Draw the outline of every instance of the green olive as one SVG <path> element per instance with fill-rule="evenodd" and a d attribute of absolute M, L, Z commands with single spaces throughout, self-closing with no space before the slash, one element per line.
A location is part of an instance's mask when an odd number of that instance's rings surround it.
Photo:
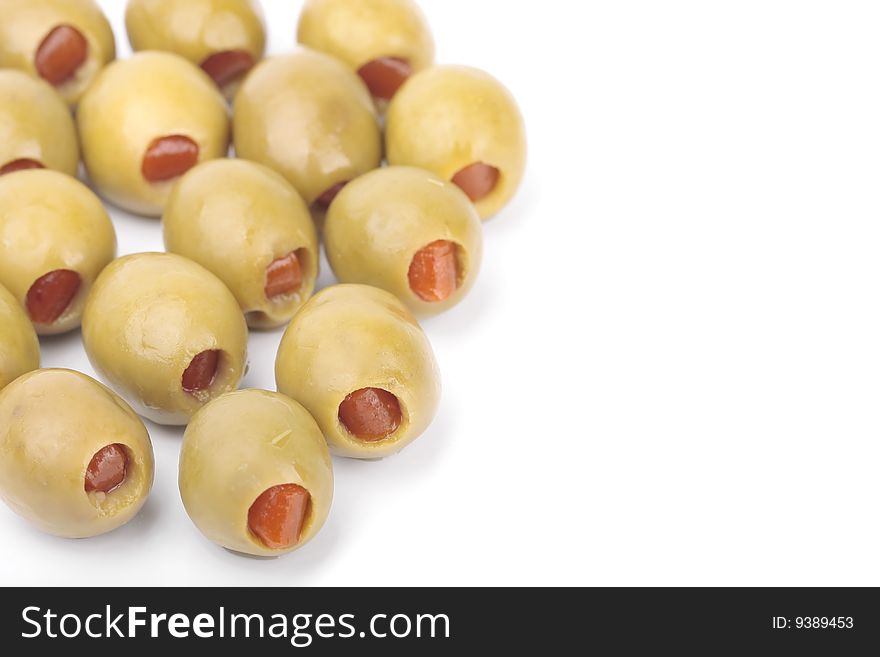
<path fill-rule="evenodd" d="M 229 142 L 229 125 L 226 103 L 208 76 L 194 65 L 172 53 L 144 52 L 110 65 L 101 74 L 83 98 L 77 114 L 77 120 L 84 161 L 90 177 L 100 193 L 112 202 L 135 213 L 151 216 L 160 216 L 176 179 L 199 162 L 226 156 Z"/>
<path fill-rule="evenodd" d="M 89 297 L 83 317 L 83 341 L 91 363 L 106 381 L 128 399 L 142 415 L 160 424 L 186 424 L 191 416 L 208 401 L 238 387 L 246 365 L 247 345 L 247 327 L 235 298 L 218 278 L 196 263 L 175 254 L 146 253 L 127 256 L 112 262 L 97 280 Z"/>
<path fill-rule="evenodd" d="M 70 370 L 46 369 L 24 375 L 0 391 L 0 495 L 11 509 L 43 531 L 63 537 L 80 538 L 95 536 L 120 527 L 133 518 L 144 504 L 153 482 L 154 464 L 151 441 L 143 422 L 120 397 L 90 377 Z"/>
<path fill-rule="evenodd" d="M 75 106 L 101 69 L 115 58 L 115 39 L 110 25 L 95 0 L 0 0 L 0 68 L 14 68 L 45 79 L 57 89 L 68 105 Z"/>
<path fill-rule="evenodd" d="M 46 83 L 17 70 L 0 70 L 0 174 L 24 168 L 49 168 L 76 177 L 79 164 L 79 149 L 75 126 L 68 108 L 59 95 Z"/>
<path fill-rule="evenodd" d="M 276 361 L 275 371 L 278 390 L 303 404 L 315 418 L 332 450 L 343 456 L 366 459 L 380 458 L 397 452 L 417 438 L 428 428 L 437 411 L 440 394 L 440 376 L 430 343 L 411 313 L 396 297 L 380 289 L 361 285 L 338 285 L 319 292 L 296 315 L 283 336 Z"/>
<path fill-rule="evenodd" d="M 0 176 L 0 284 L 4 285 L 27 311 L 38 333 L 44 335 L 66 332 L 79 326 L 86 298 L 96 278 L 116 254 L 116 235 L 109 216 L 98 198 L 84 185 L 70 176 L 51 170 L 28 170 Z"/>
<path fill-rule="evenodd" d="M 38 338 L 30 321 L 13 295 L 0 284 L 0 390 L 22 375 L 40 367 L 40 350 Z"/>
<path fill-rule="evenodd" d="M 329 205 L 328 196 L 335 188 L 379 166 L 382 158 L 381 137 L 378 120 L 371 97 L 361 80 L 341 63 L 326 55 L 302 49 L 294 54 L 267 59 L 258 65 L 245 80 L 234 102 L 234 139 L 237 156 L 268 165 L 286 177 L 310 206 L 317 204 Z"/>
<path fill-rule="evenodd" d="M 125 19 L 129 39 L 135 51 L 150 50 L 169 51 L 181 56 L 205 70 L 230 99 L 242 78 L 263 55 L 266 43 L 265 28 L 261 8 L 256 0 L 128 0 Z"/>
<path fill-rule="evenodd" d="M 459 185 L 475 203 L 482 219 L 492 217 L 509 202 L 518 188 L 524 175 L 527 148 L 524 122 L 515 100 L 507 89 L 487 73 L 463 66 L 438 66 L 413 76 L 394 98 L 388 109 L 386 128 L 386 151 L 389 164 L 421 167 Z"/>
<path fill-rule="evenodd" d="M 429 315 L 439 313 L 457 304 L 471 288 L 479 271 L 482 254 L 482 226 L 474 206 L 459 188 L 424 170 L 407 167 L 388 167 L 368 173 L 349 184 L 341 191 L 328 211 L 324 234 L 329 261 L 340 282 L 372 285 L 393 293 L 418 315 Z"/>
<path fill-rule="evenodd" d="M 261 165 L 243 160 L 224 160 L 202 163 L 186 174 L 174 189 L 163 217 L 165 244 L 168 251 L 190 258 L 218 276 L 234 294 L 253 328 L 272 328 L 286 324 L 313 292 L 319 266 L 319 248 L 314 224 L 307 208 L 299 195 L 282 176 Z"/>
<path fill-rule="evenodd" d="M 179 485 L 182 501 L 192 521 L 209 540 L 234 551 L 257 556 L 278 556 L 301 547 L 318 533 L 328 516 L 333 494 L 333 470 L 328 448 L 315 421 L 301 405 L 278 393 L 256 390 L 228 393 L 209 403 L 194 416 L 184 434 L 179 467 Z"/>
<path fill-rule="evenodd" d="M 377 99 L 389 100 L 409 76 L 432 65 L 434 60 L 434 41 L 425 16 L 413 0 L 362 0 L 358 3 L 347 0 L 307 0 L 301 14 L 298 29 L 298 40 L 301 44 L 339 58 L 360 75 Z"/>

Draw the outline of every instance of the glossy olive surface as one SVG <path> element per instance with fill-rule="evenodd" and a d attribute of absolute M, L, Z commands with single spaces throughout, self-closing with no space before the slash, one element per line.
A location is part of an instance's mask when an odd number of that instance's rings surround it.
<path fill-rule="evenodd" d="M 363 0 L 357 3 L 346 0 L 307 0 L 301 14 L 298 29 L 298 41 L 303 45 L 331 55 L 343 61 L 354 71 L 360 71 L 364 66 L 381 59 L 389 58 L 403 62 L 414 73 L 433 65 L 435 52 L 434 40 L 424 14 L 413 0 Z"/>
<path fill-rule="evenodd" d="M 473 205 L 460 189 L 429 172 L 411 167 L 387 167 L 369 173 L 347 185 L 339 194 L 328 211 L 324 233 L 329 261 L 340 282 L 372 285 L 391 292 L 419 315 L 433 315 L 446 310 L 460 302 L 474 284 L 482 260 L 482 225 Z M 430 302 L 419 296 L 411 287 L 409 272 L 418 252 L 436 241 L 447 241 L 455 245 L 457 265 L 455 293 L 443 300 Z"/>
<path fill-rule="evenodd" d="M 412 77 L 394 98 L 388 109 L 386 120 L 386 154 L 389 164 L 415 166 L 429 170 L 446 180 L 452 180 L 457 174 L 471 165 L 481 163 L 497 169 L 500 175 L 489 193 L 475 202 L 482 219 L 492 217 L 512 199 L 523 178 L 527 153 L 526 133 L 523 118 L 515 100 L 508 90 L 490 75 L 480 70 L 462 66 L 438 66 L 424 71 Z"/>
<path fill-rule="evenodd" d="M 73 27 L 85 41 L 86 47 L 83 60 L 70 76 L 55 86 L 68 105 L 75 106 L 101 69 L 115 58 L 115 39 L 110 25 L 95 0 L 0 0 L 0 68 L 16 68 L 39 78 L 38 61 L 38 50 L 53 30 L 61 26 Z"/>
<path fill-rule="evenodd" d="M 39 368 L 40 364 L 40 345 L 34 328 L 18 301 L 7 289 L 0 284 L 0 390 L 23 374 Z"/>
<path fill-rule="evenodd" d="M 319 292 L 296 315 L 283 336 L 277 357 L 275 371 L 278 390 L 304 405 L 317 421 L 331 449 L 342 456 L 366 459 L 380 458 L 396 453 L 421 435 L 431 423 L 438 408 L 441 390 L 439 370 L 428 339 L 408 309 L 393 295 L 377 288 L 360 285 L 338 285 Z M 403 417 L 395 432 L 380 440 L 359 440 L 349 432 L 340 420 L 340 407 L 352 393 L 372 387 L 396 396 Z"/>
<path fill-rule="evenodd" d="M 315 227 L 308 209 L 299 195 L 283 177 L 264 166 L 244 160 L 216 160 L 199 165 L 184 176 L 173 191 L 163 217 L 165 245 L 168 250 L 194 260 L 218 276 L 235 295 L 253 328 L 272 328 L 286 324 L 312 293 L 318 273 L 319 249 Z M 267 273 L 273 262 L 295 253 L 301 270 L 302 280 L 295 290 L 275 296 L 267 295 Z"/>
<path fill-rule="evenodd" d="M 382 158 L 381 136 L 377 114 L 368 90 L 358 77 L 341 63 L 328 55 L 302 49 L 295 53 L 268 59 L 259 64 L 245 80 L 234 102 L 234 139 L 237 156 L 267 165 L 285 176 L 311 206 L 328 190 L 340 183 L 345 183 L 379 166 Z"/>
<path fill-rule="evenodd" d="M 33 317 L 36 330 L 41 335 L 62 333 L 79 327 L 85 301 L 92 285 L 102 270 L 115 257 L 117 244 L 115 232 L 109 216 L 97 196 L 83 184 L 69 176 L 52 170 L 29 170 L 0 176 L 0 281 L 15 297 L 27 309 L 29 293 L 37 280 L 46 275 L 61 270 L 75 273 L 80 279 L 76 292 L 53 322 L 44 323 Z"/>
<path fill-rule="evenodd" d="M 89 359 L 100 375 L 144 416 L 161 424 L 183 425 L 200 408 L 211 399 L 237 388 L 245 370 L 247 351 L 247 329 L 243 315 L 233 295 L 219 279 L 201 266 L 179 255 L 148 253 L 127 256 L 114 261 L 98 279 L 88 300 L 83 318 L 83 339 Z M 194 360 L 202 354 L 211 355 L 210 384 L 203 389 L 187 390 L 185 376 Z"/>
<path fill-rule="evenodd" d="M 39 163 L 43 167 L 76 176 L 79 164 L 79 148 L 75 125 L 67 106 L 57 92 L 46 83 L 19 70 L 0 70 L 0 170 L 16 161 L 29 160 Z"/>
<path fill-rule="evenodd" d="M 125 23 L 130 42 L 134 51 L 151 50 L 168 51 L 183 57 L 212 75 L 225 94 L 231 98 L 241 79 L 252 66 L 262 58 L 266 44 L 265 24 L 258 0 L 129 0 L 126 9 Z"/>
<path fill-rule="evenodd" d="M 195 415 L 186 430 L 181 449 L 179 471 L 179 487 L 184 506 L 194 523 L 208 539 L 231 550 L 258 556 L 277 556 L 301 547 L 319 532 L 329 513 L 333 495 L 333 471 L 329 451 L 319 428 L 307 410 L 284 395 L 260 390 L 247 390 L 227 394 L 209 403 Z M 285 484 L 294 484 L 303 487 L 310 494 L 310 506 L 299 540 L 293 545 L 276 549 L 268 548 L 250 531 L 248 521 L 249 509 L 265 490 Z"/>
<path fill-rule="evenodd" d="M 144 52 L 110 65 L 101 74 L 83 98 L 77 114 L 77 120 L 84 162 L 90 178 L 101 194 L 113 203 L 132 212 L 149 216 L 160 216 L 178 176 L 154 181 L 146 177 L 145 155 L 157 139 L 175 137 L 198 146 L 192 163 L 223 157 L 227 154 L 229 138 L 228 110 L 225 101 L 209 77 L 197 67 L 177 55 L 157 52 Z"/>
<path fill-rule="evenodd" d="M 134 517 L 143 505 L 152 486 L 154 469 L 152 445 L 144 423 L 120 397 L 88 376 L 68 370 L 49 369 L 34 371 L 19 378 L 0 392 L 0 496 L 12 510 L 43 531 L 63 537 L 79 538 L 95 536 L 122 526 Z M 124 481 L 109 492 L 86 491 L 87 470 L 94 456 L 107 445 L 118 445 L 125 451 L 127 461 Z"/>

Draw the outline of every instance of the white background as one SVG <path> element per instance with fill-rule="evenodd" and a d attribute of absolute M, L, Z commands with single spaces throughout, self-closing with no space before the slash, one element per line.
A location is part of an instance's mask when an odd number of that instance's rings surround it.
<path fill-rule="evenodd" d="M 504 81 L 520 100 L 530 132 L 530 168 L 522 191 L 506 212 L 485 226 L 486 256 L 479 284 L 461 307 L 425 323 L 444 373 L 442 412 L 429 432 L 399 456 L 375 464 L 336 459 L 336 498 L 326 529 L 301 551 L 271 562 L 238 557 L 205 541 L 186 518 L 175 484 L 180 431 L 150 425 L 157 458 L 156 486 L 144 510 L 129 526 L 100 538 L 72 542 L 42 535 L 0 508 L 0 581 L 11 584 L 466 585 L 879 585 L 878 497 L 880 366 L 880 47 L 877 3 L 796 0 L 541 2 L 423 0 L 437 37 L 439 61 L 481 66 Z M 161 249 L 159 224 L 114 211 L 122 253 Z M 274 53 L 292 49 L 299 2 L 264 0 Z M 244 385 L 273 388 L 273 359 L 280 332 L 251 337 L 251 370 Z M 91 371 L 77 335 L 43 341 L 44 364 Z M 127 54 L 122 0 L 106 1 L 122 54 Z"/>

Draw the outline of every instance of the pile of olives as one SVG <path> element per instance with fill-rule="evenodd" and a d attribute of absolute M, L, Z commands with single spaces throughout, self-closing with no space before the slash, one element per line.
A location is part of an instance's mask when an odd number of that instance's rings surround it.
<path fill-rule="evenodd" d="M 331 506 L 334 482 L 330 454 L 372 460 L 396 453 L 424 433 L 439 408 L 440 379 L 432 348 L 416 318 L 448 311 L 469 292 L 479 272 L 482 252 L 482 223 L 509 203 L 524 175 L 526 143 L 522 116 L 508 90 L 486 73 L 467 67 L 434 65 L 434 42 L 425 18 L 413 0 L 307 0 L 301 13 L 296 52 L 265 59 L 265 21 L 256 0 L 128 0 L 125 24 L 135 55 L 116 62 L 112 28 L 94 0 L 0 0 L 0 495 L 13 510 L 46 532 L 67 537 L 91 537 L 121 526 L 140 510 L 153 482 L 153 450 L 142 416 L 161 424 L 186 425 L 180 456 L 179 489 L 186 511 L 205 537 L 236 552 L 272 557 L 298 548 L 320 531 Z M 118 258 L 115 228 L 98 196 L 135 214 L 161 218 L 167 253 L 144 253 Z M 278 392 L 238 389 L 247 365 L 248 331 L 286 327 L 274 367 Z M 106 386 L 78 372 L 40 368 L 39 337 L 79 329 L 87 355 Z M 339 284 L 315 293 L 322 243 Z M 76 179 L 82 161 L 90 187 Z"/>

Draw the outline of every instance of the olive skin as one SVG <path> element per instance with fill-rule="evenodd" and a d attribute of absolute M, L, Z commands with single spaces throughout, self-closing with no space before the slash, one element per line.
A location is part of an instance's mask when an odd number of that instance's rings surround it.
<path fill-rule="evenodd" d="M 426 69 L 434 63 L 435 45 L 427 20 L 417 4 L 411 0 L 362 0 L 358 3 L 347 0 L 307 0 L 301 13 L 298 28 L 298 40 L 300 44 L 336 57 L 346 63 L 352 70 L 357 71 L 364 65 L 378 58 L 393 57 L 405 60 L 416 72 Z"/>
<path fill-rule="evenodd" d="M 527 154 L 526 133 L 523 119 L 515 100 L 508 90 L 486 72 L 463 66 L 437 66 L 411 77 L 390 103 L 386 118 L 386 153 L 389 164 L 424 168 L 447 180 L 471 164 L 482 162 L 501 170 L 498 183 L 489 195 L 476 202 L 477 209 L 483 220 L 492 217 L 512 199 L 523 178 Z"/>
<path fill-rule="evenodd" d="M 333 495 L 333 468 L 328 448 L 315 421 L 301 405 L 278 393 L 256 390 L 228 393 L 209 403 L 195 415 L 184 433 L 179 465 L 179 489 L 186 511 L 199 530 L 211 541 L 236 552 L 257 556 L 278 556 L 303 546 L 319 532 L 329 513 Z M 249 531 L 248 509 L 266 489 L 283 484 L 297 484 L 310 492 L 311 508 L 298 543 L 287 548 L 269 549 Z"/>
<path fill-rule="evenodd" d="M 192 259 L 219 277 L 235 295 L 251 327 L 261 329 L 274 328 L 287 323 L 299 308 L 311 295 L 318 275 L 319 247 L 315 227 L 308 209 L 299 195 L 283 177 L 266 167 L 249 161 L 223 159 L 201 164 L 183 176 L 171 195 L 163 217 L 164 238 L 167 250 Z M 270 299 L 266 293 L 267 270 L 272 262 L 297 251 L 303 271 L 302 284 L 297 292 Z"/>
<path fill-rule="evenodd" d="M 67 106 L 55 90 L 45 82 L 17 70 L 0 70 L 0 168 L 17 160 L 34 160 L 47 168 L 76 177 L 79 165 L 79 148 L 75 125 Z"/>
<path fill-rule="evenodd" d="M 144 253 L 120 258 L 107 267 L 94 285 L 83 315 L 83 340 L 90 362 L 104 379 L 134 406 L 140 414 L 160 424 L 184 425 L 197 410 L 211 399 L 237 388 L 245 369 L 247 353 L 247 326 L 235 298 L 218 278 L 196 263 L 175 254 Z M 182 377 L 196 356 L 212 349 L 222 352 L 210 388 L 193 393 L 183 390 Z"/>
<path fill-rule="evenodd" d="M 318 423 L 332 451 L 342 456 L 364 459 L 382 458 L 398 452 L 422 434 L 432 422 L 438 408 L 441 389 L 439 370 L 429 341 L 413 316 L 401 302 L 388 292 L 364 285 L 337 285 L 318 292 L 296 315 L 283 336 L 276 360 L 275 371 L 278 390 L 304 405 Z M 367 388 L 379 388 L 396 396 L 402 410 L 402 421 L 398 429 L 385 439 L 374 442 L 361 441 L 349 433 L 339 418 L 340 406 L 350 393 Z"/>
<path fill-rule="evenodd" d="M 110 24 L 94 0 L 0 0 L 0 62 L 0 68 L 12 68 L 21 70 L 35 77 L 39 77 L 35 61 L 37 51 L 43 41 L 53 29 L 61 25 L 68 25 L 78 30 L 88 43 L 87 57 L 73 77 L 55 88 L 70 107 L 75 106 L 101 69 L 116 58 L 115 39 Z"/>
<path fill-rule="evenodd" d="M 264 55 L 266 43 L 265 24 L 258 0 L 129 0 L 126 9 L 125 21 L 127 32 L 134 51 L 150 50 L 167 51 L 181 56 L 200 67 L 210 56 L 221 52 L 240 51 L 247 52 L 255 63 Z M 224 90 L 231 99 L 237 84 L 224 85 Z"/>
<path fill-rule="evenodd" d="M 176 180 L 149 182 L 142 172 L 144 156 L 154 139 L 179 135 L 189 138 L 199 146 L 198 161 L 225 157 L 228 151 L 229 131 L 228 109 L 223 98 L 209 77 L 197 67 L 172 53 L 144 52 L 110 65 L 100 75 L 82 99 L 76 116 L 84 162 L 90 178 L 101 194 L 113 203 L 136 214 L 159 217 Z"/>
<path fill-rule="evenodd" d="M 259 162 L 281 173 L 298 191 L 310 207 L 333 185 L 347 182 L 379 166 L 383 157 L 378 117 L 371 97 L 362 81 L 340 62 L 324 54 L 302 49 L 296 53 L 264 60 L 249 74 L 235 98 L 233 126 L 235 148 L 238 157 Z"/>
<path fill-rule="evenodd" d="M 50 272 L 70 269 L 78 274 L 81 281 L 77 292 L 60 316 L 49 324 L 33 322 L 39 335 L 59 334 L 79 327 L 84 306 L 90 289 L 100 273 L 115 258 L 117 245 L 116 235 L 110 218 L 100 201 L 86 186 L 70 176 L 51 170 L 28 170 L 0 176 L 0 281 L 18 300 L 22 307 L 27 307 L 28 292 L 35 281 Z"/>
<path fill-rule="evenodd" d="M 0 390 L 20 376 L 40 367 L 40 348 L 38 338 L 30 321 L 13 295 L 0 284 Z"/>
<path fill-rule="evenodd" d="M 43 531 L 60 537 L 81 538 L 99 535 L 124 525 L 136 515 L 145 502 L 153 482 L 154 464 L 152 445 L 144 423 L 122 399 L 98 382 L 81 373 L 59 369 L 45 369 L 25 374 L 0 392 L 0 496 L 12 510 Z M 84 486 L 86 471 L 94 455 L 110 443 L 125 446 L 128 458 L 125 479 L 118 487 L 106 493 L 96 492 L 87 493 Z"/>
<path fill-rule="evenodd" d="M 328 211 L 324 233 L 329 262 L 340 282 L 372 285 L 392 293 L 418 315 L 433 315 L 444 311 L 459 303 L 475 283 L 482 259 L 482 224 L 473 205 L 459 188 L 426 171 L 408 167 L 388 167 L 371 172 L 347 185 L 338 195 Z M 426 302 L 412 290 L 408 277 L 409 268 L 418 250 L 438 240 L 446 240 L 457 244 L 458 287 L 450 297 L 440 302 Z"/>

